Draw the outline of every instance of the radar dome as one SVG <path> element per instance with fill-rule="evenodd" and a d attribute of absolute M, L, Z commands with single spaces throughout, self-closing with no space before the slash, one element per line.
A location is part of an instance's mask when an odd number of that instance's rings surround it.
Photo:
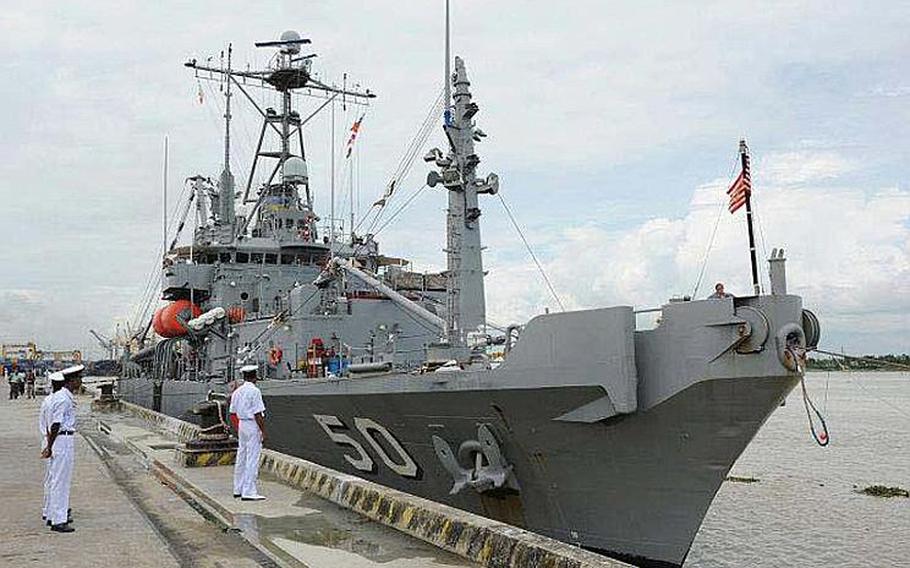
<path fill-rule="evenodd" d="M 280 36 L 279 41 L 286 42 L 294 42 L 298 41 L 302 38 L 299 33 L 293 30 L 289 30 L 283 32 Z M 297 55 L 300 51 L 300 45 L 295 43 L 283 46 L 281 52 L 286 54 Z"/>
<path fill-rule="evenodd" d="M 291 156 L 284 161 L 282 168 L 282 180 L 289 183 L 305 183 L 308 179 L 308 170 L 306 162 L 302 158 L 295 156 Z"/>

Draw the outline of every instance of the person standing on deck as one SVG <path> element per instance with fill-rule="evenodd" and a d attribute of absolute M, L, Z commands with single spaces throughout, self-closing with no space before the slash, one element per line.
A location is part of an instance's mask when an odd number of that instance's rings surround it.
<path fill-rule="evenodd" d="M 266 437 L 264 418 L 265 408 L 260 390 L 256 386 L 258 365 L 245 365 L 240 370 L 244 383 L 232 393 L 229 412 L 236 414 L 239 421 L 238 436 L 238 448 L 235 461 L 233 496 L 246 501 L 263 500 L 265 496 L 259 495 L 256 484 L 261 450 Z"/>
<path fill-rule="evenodd" d="M 64 388 L 54 395 L 51 411 L 50 430 L 46 447 L 42 453 L 43 458 L 53 458 L 51 466 L 48 514 L 52 532 L 69 533 L 76 531 L 69 523 L 69 508 L 70 492 L 74 462 L 74 441 L 76 422 L 76 405 L 74 395 L 81 386 L 81 374 L 85 367 L 81 364 L 61 371 L 64 377 Z"/>
<path fill-rule="evenodd" d="M 49 375 L 49 380 L 52 392 L 45 397 L 41 404 L 39 412 L 38 425 L 41 447 L 43 451 L 47 447 L 48 437 L 50 433 L 52 405 L 54 404 L 58 392 L 62 389 L 63 385 L 64 377 L 62 373 L 56 372 Z M 42 520 L 47 522 L 50 527 L 51 522 L 48 514 L 49 505 L 50 485 L 51 465 L 54 458 L 48 458 L 45 464 L 44 487 L 44 499 L 42 509 Z"/>
<path fill-rule="evenodd" d="M 709 296 L 708 295 L 708 299 L 716 299 L 733 298 L 733 295 L 725 292 L 725 288 L 723 282 L 718 282 L 715 286 L 715 292 Z"/>

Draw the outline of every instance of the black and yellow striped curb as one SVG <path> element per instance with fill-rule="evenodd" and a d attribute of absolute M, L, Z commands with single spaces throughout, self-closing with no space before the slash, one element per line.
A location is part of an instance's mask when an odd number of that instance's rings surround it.
<path fill-rule="evenodd" d="M 629 565 L 541 535 L 380 485 L 297 458 L 264 449 L 260 469 L 271 473 L 287 484 L 314 494 L 375 521 L 489 568 L 628 568 Z"/>
<path fill-rule="evenodd" d="M 629 564 L 614 560 L 553 539 L 436 502 L 399 491 L 298 458 L 269 450 L 263 450 L 260 465 L 261 471 L 270 473 L 289 486 L 309 492 L 370 519 L 488 568 L 631 568 Z M 200 430 L 196 426 L 124 401 L 122 408 L 184 442 L 194 439 Z"/>
<path fill-rule="evenodd" d="M 236 453 L 236 449 L 226 450 L 192 450 L 184 448 L 176 448 L 176 459 L 177 463 L 186 467 L 200 467 L 233 465 L 235 463 Z"/>

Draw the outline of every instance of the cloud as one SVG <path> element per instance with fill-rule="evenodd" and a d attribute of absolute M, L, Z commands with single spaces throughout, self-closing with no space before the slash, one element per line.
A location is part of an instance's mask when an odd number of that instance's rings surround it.
<path fill-rule="evenodd" d="M 791 185 L 801 185 L 811 182 L 819 182 L 835 179 L 855 169 L 855 164 L 845 158 L 836 152 L 800 151 L 793 151 L 774 154 L 759 162 L 757 170 L 761 174 L 756 177 L 756 181 L 765 180 L 770 186 Z"/>
<path fill-rule="evenodd" d="M 806 306 L 816 311 L 827 331 L 837 338 L 861 333 L 882 345 L 910 347 L 910 190 L 896 188 L 866 190 L 835 185 L 846 161 L 833 153 L 812 154 L 801 153 L 808 167 L 791 154 L 769 156 L 766 162 L 773 165 L 772 183 L 755 189 L 760 259 L 766 259 L 771 247 L 784 247 L 788 257 L 789 292 L 802 295 Z M 626 230 L 608 230 L 592 224 L 562 230 L 556 247 L 550 248 L 545 268 L 565 303 L 573 308 L 623 304 L 645 307 L 658 306 L 672 297 L 693 294 L 715 223 L 718 227 L 698 296 L 707 296 L 715 281 L 724 281 L 731 292 L 747 295 L 751 290 L 744 212 L 730 216 L 724 204 L 726 182 L 719 180 L 695 188 L 687 214 L 679 218 L 654 218 Z M 529 261 L 521 260 L 499 265 L 488 263 L 492 271 L 487 284 L 491 319 L 502 322 L 525 319 L 555 305 Z M 762 282 L 767 290 L 766 263 L 761 260 Z"/>
<path fill-rule="evenodd" d="M 727 179 L 702 184 L 727 172 L 713 159 L 745 132 L 754 146 L 776 154 L 756 163 L 759 208 L 769 238 L 789 246 L 793 285 L 815 275 L 816 264 L 846 266 L 827 275 L 859 320 L 869 295 L 843 279 L 841 271 L 854 275 L 857 262 L 872 270 L 878 261 L 842 261 L 839 253 L 859 251 L 896 267 L 907 248 L 895 215 L 907 188 L 888 190 L 907 168 L 902 141 L 910 138 L 905 82 L 907 5 L 841 1 L 837 9 L 807 1 L 772 3 L 750 12 L 711 5 L 574 2 L 572 10 L 553 10 L 550 2 L 460 0 L 453 5 L 454 52 L 465 58 L 480 111 L 477 120 L 489 136 L 481 147 L 482 170 L 500 173 L 505 192 L 570 307 L 622 301 L 643 305 L 691 291 Z M 442 3 L 400 8 L 400 1 L 311 3 L 302 17 L 299 2 L 278 2 L 268 10 L 249 2 L 215 13 L 203 3 L 120 3 L 114 11 L 102 3 L 21 3 L 0 13 L 0 46 L 5 80 L 0 85 L 0 196 L 4 205 L 0 290 L 36 293 L 38 307 L 11 296 L 0 322 L 0 337 L 32 336 L 61 348 L 88 346 L 87 328 L 111 330 L 113 318 L 130 314 L 141 293 L 160 241 L 162 141 L 169 134 L 171 204 L 185 176 L 220 172 L 222 129 L 218 85 L 204 83 L 205 105 L 197 104 L 198 82 L 180 63 L 193 56 L 205 60 L 233 40 L 235 63 L 264 64 L 271 53 L 251 45 L 294 27 L 313 39 L 320 78 L 340 81 L 343 73 L 378 92 L 357 145 L 363 203 L 377 199 L 441 85 Z M 536 272 L 521 248 L 509 248 L 498 205 L 483 204 L 491 312 L 504 320 L 556 306 L 545 289 L 532 286 Z M 411 257 L 427 270 L 444 265 L 444 193 L 427 191 L 380 237 L 388 254 Z M 328 212 L 330 128 L 326 114 L 307 124 L 308 158 L 318 214 Z M 741 219 L 722 218 L 708 278 L 735 281 L 744 274 Z M 234 98 L 233 165 L 238 182 L 243 185 L 260 126 L 242 96 Z M 891 278 L 871 271 L 868 285 L 885 296 Z M 420 162 L 402 189 L 415 190 L 426 171 Z M 339 110 L 336 135 L 362 110 Z M 850 230 L 829 238 L 831 219 L 842 219 Z M 274 97 L 252 90 L 260 105 L 278 107 Z M 867 223 L 890 233 L 880 241 L 867 235 Z M 803 139 L 824 141 L 823 147 L 800 145 Z M 303 98 L 303 113 L 321 102 Z M 438 128 L 429 143 L 445 144 Z M 807 249 L 818 258 L 801 259 Z"/>

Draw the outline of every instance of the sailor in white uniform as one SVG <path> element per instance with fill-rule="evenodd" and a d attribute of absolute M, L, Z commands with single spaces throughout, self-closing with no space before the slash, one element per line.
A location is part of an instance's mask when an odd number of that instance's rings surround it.
<path fill-rule="evenodd" d="M 236 414 L 239 420 L 238 447 L 235 463 L 233 497 L 248 501 L 263 500 L 264 496 L 259 495 L 256 484 L 258 475 L 259 461 L 262 445 L 266 438 L 264 419 L 265 408 L 260 390 L 256 385 L 258 367 L 254 365 L 245 365 L 240 370 L 244 382 L 232 393 L 229 412 Z"/>
<path fill-rule="evenodd" d="M 42 402 L 39 412 L 38 426 L 40 443 L 43 451 L 47 446 L 47 441 L 50 429 L 51 411 L 52 405 L 55 401 L 56 394 L 62 389 L 64 378 L 63 373 L 55 372 L 48 377 L 52 392 L 46 396 Z M 44 490 L 44 499 L 42 509 L 42 520 L 50 523 L 48 516 L 48 512 L 51 464 L 54 458 L 48 458 L 45 463 Z"/>
<path fill-rule="evenodd" d="M 62 370 L 64 377 L 64 388 L 55 394 L 51 407 L 50 430 L 48 437 L 47 446 L 41 456 L 47 458 L 53 458 L 50 467 L 48 517 L 51 523 L 51 531 L 67 534 L 76 530 L 69 524 L 69 506 L 71 482 L 74 464 L 74 440 L 76 424 L 76 405 L 74 395 L 81 386 L 81 374 L 84 369 L 82 364 Z"/>

